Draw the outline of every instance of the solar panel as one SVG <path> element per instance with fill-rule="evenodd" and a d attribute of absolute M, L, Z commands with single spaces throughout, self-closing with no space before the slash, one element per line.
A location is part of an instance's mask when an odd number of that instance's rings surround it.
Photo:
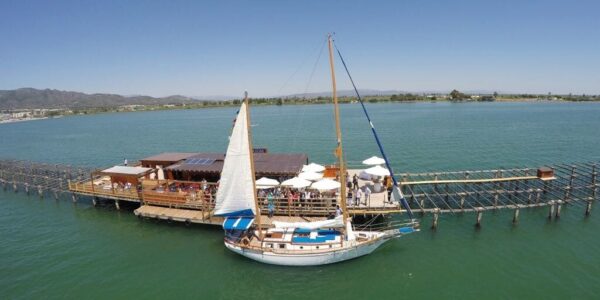
<path fill-rule="evenodd" d="M 215 159 L 207 158 L 196 158 L 192 159 L 189 159 L 184 162 L 188 165 L 212 165 L 210 164 L 214 163 Z"/>

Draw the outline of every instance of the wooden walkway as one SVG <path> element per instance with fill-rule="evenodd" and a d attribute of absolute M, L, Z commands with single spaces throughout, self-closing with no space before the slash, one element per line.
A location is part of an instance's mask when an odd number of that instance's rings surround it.
<path fill-rule="evenodd" d="M 520 168 L 470 171 L 399 174 L 399 179 L 406 198 L 413 212 L 433 215 L 435 220 L 440 213 L 454 213 L 475 212 L 479 215 L 486 210 L 513 209 L 518 220 L 518 211 L 523 208 L 545 206 L 549 208 L 549 215 L 559 215 L 562 205 L 584 206 L 586 214 L 590 212 L 594 200 L 598 200 L 600 184 L 598 178 L 599 162 L 588 162 L 571 164 L 557 164 L 549 166 L 554 172 L 554 177 L 550 180 L 542 180 L 536 176 L 537 168 Z M 90 196 L 95 203 L 96 198 L 113 199 L 117 205 L 119 200 L 140 202 L 138 192 L 130 192 L 126 195 L 105 195 L 101 192 L 91 192 L 80 186 L 90 178 L 91 168 L 75 167 L 64 165 L 37 163 L 28 161 L 0 160 L 0 186 L 5 191 L 23 192 L 29 195 L 36 194 L 40 197 L 52 197 L 56 199 L 66 196 L 76 202 L 80 196 Z M 369 216 L 404 213 L 397 203 L 389 203 L 386 192 L 373 192 L 370 199 L 363 199 L 355 206 L 353 202 L 348 208 L 350 214 L 356 216 Z M 144 205 L 138 213 L 160 218 L 164 215 L 171 219 L 202 223 L 210 217 L 199 209 L 176 207 L 166 208 Z M 281 217 L 292 218 L 312 216 L 321 218 L 331 213 L 331 198 L 324 209 L 311 211 L 311 206 L 304 206 L 292 213 L 285 209 L 278 213 Z M 360 180 L 359 187 L 372 186 L 373 182 Z M 359 170 L 351 170 L 351 176 Z"/>
<path fill-rule="evenodd" d="M 148 205 L 142 205 L 139 209 L 134 210 L 134 214 L 139 217 L 160 219 L 170 221 L 184 222 L 188 224 L 194 223 L 196 224 L 221 225 L 224 219 L 221 217 L 213 217 L 210 213 L 204 212 L 198 210 L 180 209 L 156 206 Z M 261 218 L 263 227 L 271 227 L 273 221 L 295 222 L 324 220 L 324 217 L 302 217 L 274 216 L 272 219 L 267 216 L 262 216 Z"/>

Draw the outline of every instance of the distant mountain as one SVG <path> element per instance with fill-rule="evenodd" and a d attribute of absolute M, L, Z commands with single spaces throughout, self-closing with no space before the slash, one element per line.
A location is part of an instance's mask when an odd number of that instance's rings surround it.
<path fill-rule="evenodd" d="M 0 109 L 28 109 L 45 108 L 49 109 L 62 108 L 87 108 L 114 107 L 126 105 L 148 105 L 171 104 L 177 104 L 197 102 L 198 100 L 188 97 L 177 95 L 166 97 L 158 98 L 147 96 L 124 96 L 113 94 L 87 94 L 79 92 L 67 91 L 63 91 L 52 89 L 46 89 L 23 88 L 14 90 L 0 90 Z"/>

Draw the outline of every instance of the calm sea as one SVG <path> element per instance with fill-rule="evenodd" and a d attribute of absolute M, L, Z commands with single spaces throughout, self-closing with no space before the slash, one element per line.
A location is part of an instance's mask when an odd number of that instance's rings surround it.
<path fill-rule="evenodd" d="M 475 215 L 442 215 L 437 232 L 427 230 L 388 243 L 368 257 L 330 266 L 303 268 L 288 268 L 259 264 L 227 251 L 222 243 L 222 232 L 217 228 L 202 226 L 186 226 L 139 219 L 132 214 L 132 208 L 116 211 L 109 205 L 94 208 L 87 200 L 74 204 L 67 200 L 57 201 L 0 191 L 0 298 L 102 298 L 331 299 L 482 299 L 598 299 L 600 291 L 600 209 L 586 219 L 582 206 L 566 206 L 559 221 L 547 222 L 545 209 L 522 210 L 520 224 L 511 225 L 511 211 L 484 213 L 482 230 L 474 230 Z M 549 163 L 600 160 L 600 103 L 549 103 L 459 103 L 369 104 L 369 109 L 396 172 L 413 172 L 481 169 L 524 166 L 535 167 Z M 87 166 L 108 166 L 166 151 L 224 151 L 236 108 L 110 114 L 53 119 L 0 125 L 0 157 Z M 334 134 L 333 111 L 329 105 L 302 106 L 253 107 L 251 112 L 255 147 L 268 147 L 271 152 L 304 152 L 313 162 L 333 163 Z M 358 105 L 342 105 L 345 152 L 351 165 L 360 167 L 360 161 L 378 153 L 367 123 Z M 422 220 L 426 229 L 432 219 L 428 216 Z"/>

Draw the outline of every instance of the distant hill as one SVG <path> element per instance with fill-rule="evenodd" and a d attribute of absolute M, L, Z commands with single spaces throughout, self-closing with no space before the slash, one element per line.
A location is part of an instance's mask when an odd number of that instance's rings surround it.
<path fill-rule="evenodd" d="M 158 98 L 147 96 L 124 96 L 113 94 L 88 94 L 70 91 L 63 91 L 52 89 L 46 89 L 23 88 L 14 90 L 0 90 L 0 109 L 28 109 L 45 108 L 49 109 L 64 108 L 76 109 L 85 108 L 114 107 L 126 105 L 148 105 L 171 104 L 176 104 L 197 102 L 198 100 L 188 97 L 176 95 L 162 98 Z"/>

